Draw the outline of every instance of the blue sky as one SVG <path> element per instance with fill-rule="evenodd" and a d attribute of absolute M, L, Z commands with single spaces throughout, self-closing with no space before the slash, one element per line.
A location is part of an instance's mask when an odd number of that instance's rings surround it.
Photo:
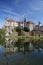
<path fill-rule="evenodd" d="M 0 27 L 2 27 L 4 22 L 4 20 L 6 17 L 11 18 L 15 20 L 23 21 L 23 20 L 25 16 L 27 20 L 31 20 L 35 23 L 37 24 L 39 20 L 43 26 L 43 0 L 0 0 Z"/>

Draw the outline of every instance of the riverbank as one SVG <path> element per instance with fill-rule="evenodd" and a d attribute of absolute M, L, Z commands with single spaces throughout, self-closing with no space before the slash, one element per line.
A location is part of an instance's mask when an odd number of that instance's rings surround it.
<path fill-rule="evenodd" d="M 43 41 L 43 36 L 38 37 L 40 36 L 17 36 L 11 35 L 10 38 L 13 39 L 25 39 L 26 38 L 34 40 L 42 39 Z"/>

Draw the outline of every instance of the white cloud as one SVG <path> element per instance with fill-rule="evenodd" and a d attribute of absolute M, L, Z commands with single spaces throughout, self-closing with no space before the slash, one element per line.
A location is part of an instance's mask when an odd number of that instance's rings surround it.
<path fill-rule="evenodd" d="M 16 20 L 22 20 L 23 17 L 24 19 L 24 15 L 20 14 L 17 13 L 10 10 L 4 9 L 0 9 L 1 11 L 5 12 L 4 17 L 6 16 L 7 17 L 12 18 Z M 8 15 L 6 15 L 7 12 Z"/>
<path fill-rule="evenodd" d="M 18 16 L 19 14 L 16 13 L 9 10 L 3 9 L 4 12 L 14 15 Z"/>

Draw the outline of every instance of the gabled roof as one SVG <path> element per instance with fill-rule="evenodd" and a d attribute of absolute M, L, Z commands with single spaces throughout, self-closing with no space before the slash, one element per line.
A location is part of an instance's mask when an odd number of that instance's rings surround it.
<path fill-rule="evenodd" d="M 27 24 L 35 24 L 31 21 L 24 22 L 16 21 L 18 24 L 24 24 L 22 23 Z M 7 18 L 6 17 L 7 22 L 15 22 L 15 20 Z"/>
<path fill-rule="evenodd" d="M 35 24 L 31 21 L 27 21 L 27 24 Z"/>
<path fill-rule="evenodd" d="M 23 22 L 26 24 L 35 24 L 31 21 L 26 21 L 28 22 Z"/>
<path fill-rule="evenodd" d="M 16 20 L 10 19 L 6 19 L 8 23 L 9 22 L 14 22 Z"/>
<path fill-rule="evenodd" d="M 25 22 L 18 22 L 19 24 L 23 24 Z"/>

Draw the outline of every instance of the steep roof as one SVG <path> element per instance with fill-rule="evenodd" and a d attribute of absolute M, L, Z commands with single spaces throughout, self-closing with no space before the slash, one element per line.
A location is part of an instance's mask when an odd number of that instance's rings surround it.
<path fill-rule="evenodd" d="M 6 19 L 8 23 L 9 22 L 14 22 L 16 20 L 10 19 Z"/>
<path fill-rule="evenodd" d="M 20 24 L 24 24 L 22 23 L 26 24 L 24 23 L 29 24 L 35 24 L 31 21 L 28 21 L 24 22 L 16 21 L 19 25 Z M 15 21 L 15 20 L 7 18 L 6 17 L 7 22 L 15 22 Z"/>
<path fill-rule="evenodd" d="M 31 21 L 27 21 L 27 24 L 35 24 Z"/>

